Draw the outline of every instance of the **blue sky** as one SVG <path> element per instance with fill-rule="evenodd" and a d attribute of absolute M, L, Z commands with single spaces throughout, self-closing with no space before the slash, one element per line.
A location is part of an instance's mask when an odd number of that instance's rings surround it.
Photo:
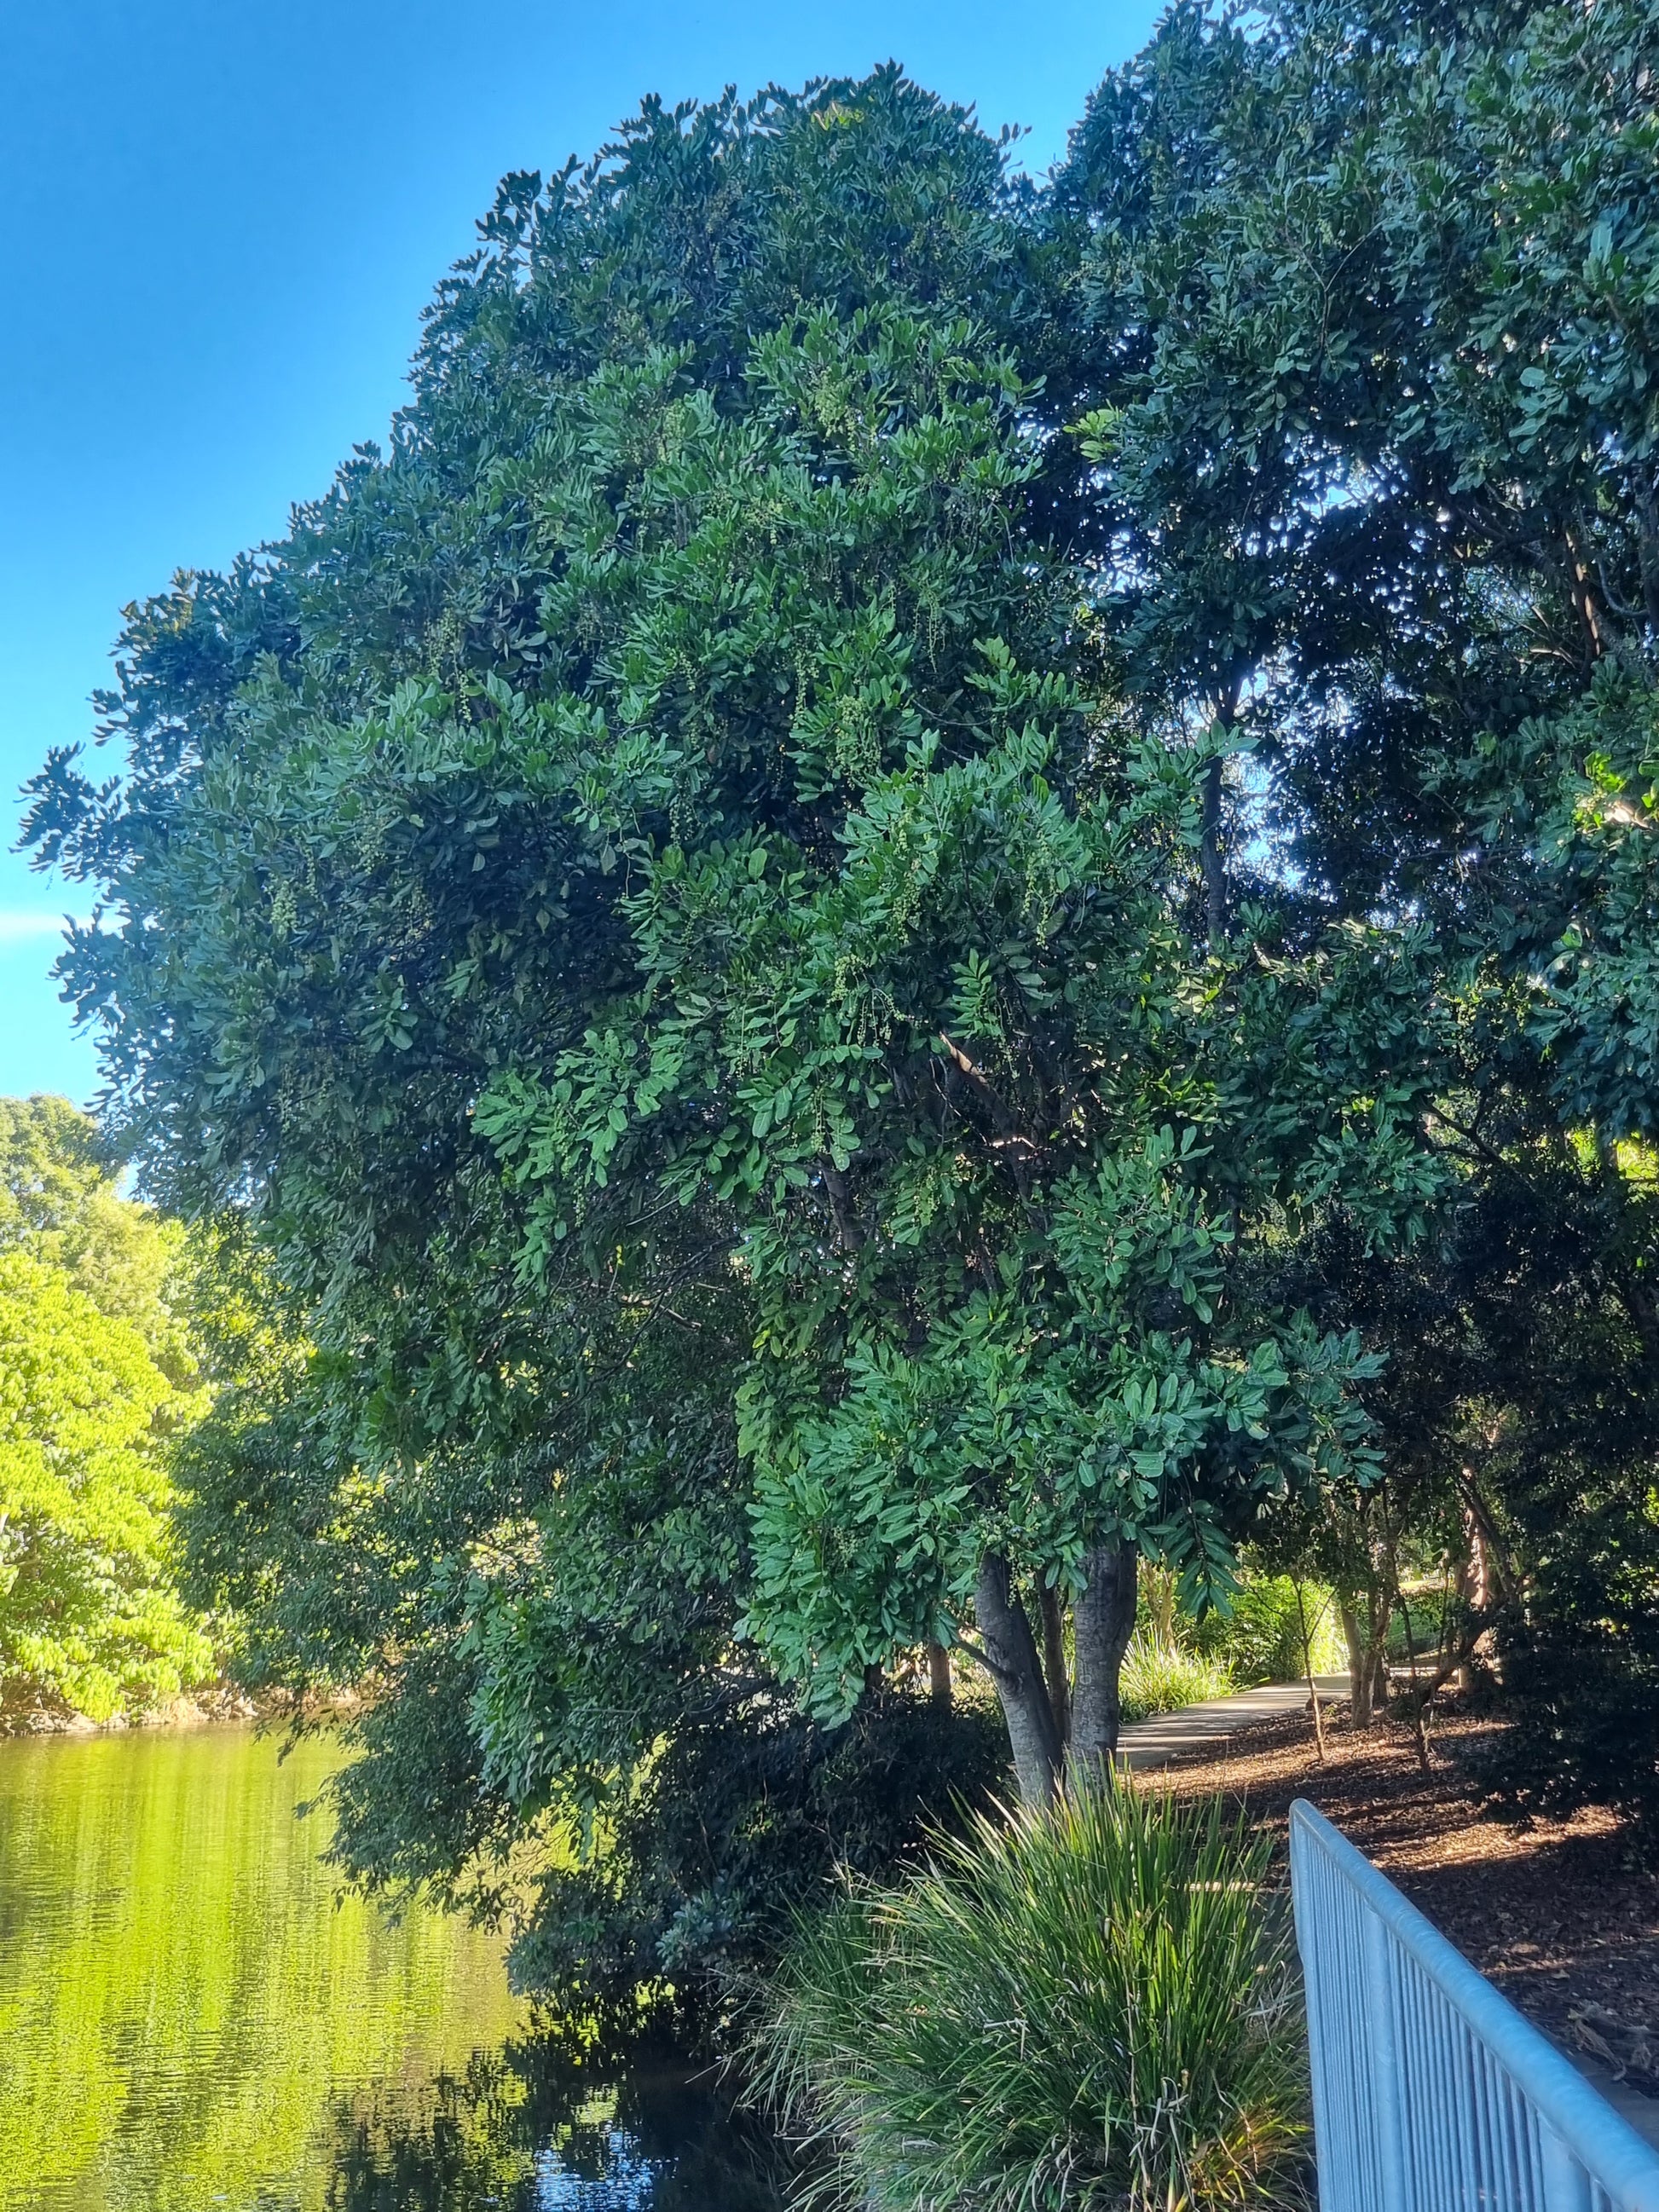
<path fill-rule="evenodd" d="M 890 57 L 987 123 L 1030 125 L 1023 158 L 1036 172 L 1057 157 L 1093 83 L 1144 41 L 1158 11 L 1148 0 L 883 0 L 529 4 L 499 9 L 435 0 L 0 0 L 0 818 L 14 840 L 18 786 L 52 744 L 84 738 L 124 603 L 162 586 L 177 567 L 213 568 L 283 529 L 289 502 L 317 494 L 354 441 L 380 435 L 397 404 L 422 305 L 447 266 L 466 250 L 499 174 L 590 152 L 647 91 L 674 99 L 863 70 Z M 96 1086 L 92 1042 L 75 1035 L 49 976 L 60 915 L 85 904 L 78 889 L 40 878 L 11 851 L 0 852 L 0 1094 L 55 1089 L 82 1102 Z"/>

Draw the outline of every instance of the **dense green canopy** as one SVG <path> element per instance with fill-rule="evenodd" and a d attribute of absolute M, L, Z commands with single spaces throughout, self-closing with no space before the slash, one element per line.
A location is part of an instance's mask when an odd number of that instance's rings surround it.
<path fill-rule="evenodd" d="M 1570 1299 L 1634 1402 L 1652 1391 L 1647 1133 L 1654 1091 L 1655 475 L 1652 9 L 1295 0 L 1245 21 L 1184 5 L 1095 97 L 1054 179 L 1031 186 L 972 123 L 899 75 L 641 115 L 589 168 L 507 180 L 474 256 L 441 287 L 388 451 L 363 447 L 283 543 L 132 610 L 107 716 L 125 766 L 102 787 L 58 757 L 35 787 L 40 849 L 103 885 L 122 927 L 82 934 L 67 973 L 106 1027 L 112 1115 L 160 1191 L 221 1221 L 289 1350 L 226 1343 L 226 1410 L 195 1447 L 191 1536 L 204 1589 L 234 1596 L 268 1672 L 383 1684 L 349 1804 L 348 1849 L 378 1870 L 453 1868 L 550 1804 L 592 1801 L 705 1708 L 771 1713 L 785 1685 L 828 1723 L 923 1643 L 957 1643 L 991 1668 L 1029 1791 L 1109 1749 L 1137 1552 L 1178 1565 L 1195 1602 L 1225 1594 L 1232 1547 L 1259 1519 L 1425 1464 L 1451 1498 L 1486 1388 L 1476 1344 L 1524 1374 L 1531 1275 L 1503 1271 L 1510 1178 L 1557 1194 L 1531 1254 L 1569 1253 Z M 1437 1365 L 1385 1364 L 1428 1285 L 1450 1300 Z M 1639 1498 L 1653 1439 L 1633 1419 L 1605 1483 Z"/>
<path fill-rule="evenodd" d="M 1380 1565 L 1414 1526 L 1460 1554 L 1485 1594 L 1469 1624 L 1497 1623 L 1522 1717 L 1513 1784 L 1653 1801 L 1659 1742 L 1646 1718 L 1659 1601 L 1652 1570 L 1656 1450 L 1654 848 L 1659 615 L 1659 424 L 1654 8 L 1601 0 L 1583 9 L 1411 4 L 1276 9 L 1255 33 L 1177 10 L 1147 53 L 1096 96 L 1055 194 L 1073 223 L 1092 322 L 1109 337 L 1082 393 L 1119 556 L 1113 583 L 1137 689 L 1231 700 L 1255 756 L 1231 804 L 1234 834 L 1312 914 L 1350 914 L 1425 932 L 1421 1024 L 1446 1047 L 1427 1136 L 1453 1176 L 1427 1247 L 1390 1269 L 1335 1244 L 1322 1266 L 1323 1312 L 1354 1320 L 1389 1362 L 1367 1392 L 1389 1479 L 1340 1510 Z"/>

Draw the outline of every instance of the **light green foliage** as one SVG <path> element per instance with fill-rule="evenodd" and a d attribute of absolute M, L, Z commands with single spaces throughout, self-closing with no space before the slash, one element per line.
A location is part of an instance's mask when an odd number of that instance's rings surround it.
<path fill-rule="evenodd" d="M 1213 1803 L 1183 1808 L 1159 1796 L 1109 1790 L 1069 1796 L 1051 1811 L 985 1822 L 902 1890 L 860 1890 L 803 1926 L 775 1982 L 757 2046 L 761 2091 L 836 2159 L 835 2202 L 895 2212 L 969 2203 L 987 2212 L 1059 2212 L 1065 2207 L 1132 2209 L 1305 2203 L 1305 2095 L 1287 1924 L 1267 1884 L 1270 1842 Z"/>
<path fill-rule="evenodd" d="M 1302 1612 L 1298 1613 L 1297 1586 L 1289 1576 L 1248 1572 L 1224 1616 L 1213 1613 L 1195 1626 L 1192 1636 L 1197 1650 L 1226 1668 L 1237 1686 L 1297 1680 L 1304 1671 L 1303 1627 L 1305 1620 L 1314 1673 L 1329 1672 L 1346 1665 L 1334 1593 L 1325 1585 L 1310 1582 L 1302 1585 Z"/>
<path fill-rule="evenodd" d="M 1311 1582 L 1299 1586 L 1287 1575 L 1269 1575 L 1250 1564 L 1223 1609 L 1211 1608 L 1195 1621 L 1176 1604 L 1173 1579 L 1164 1572 L 1142 1571 L 1140 1615 L 1123 1661 L 1121 1680 L 1124 1719 L 1139 1719 L 1219 1697 L 1257 1684 L 1295 1680 L 1304 1673 L 1304 1625 L 1314 1672 L 1326 1672 L 1346 1664 L 1335 1598 L 1329 1588 Z"/>
<path fill-rule="evenodd" d="M 40 1094 L 27 1099 L 0 1098 L 0 1243 L 9 1249 L 72 1231 L 105 1188 L 107 1172 L 100 1157 L 95 1125 L 60 1097 Z"/>
<path fill-rule="evenodd" d="M 1132 1638 L 1125 1653 L 1119 1680 L 1123 1720 L 1133 1722 L 1225 1696 L 1237 1686 L 1225 1661 L 1179 1641 L 1164 1639 L 1143 1626 Z"/>
<path fill-rule="evenodd" d="M 183 1328 L 167 1300 L 178 1237 L 146 1210 L 117 1197 L 94 1158 L 91 1125 L 58 1100 L 0 1101 L 0 1706 L 16 1711 L 43 1702 L 100 1721 L 161 1701 L 212 1674 L 210 1639 L 178 1597 L 170 1572 L 167 1442 L 190 1418 L 192 1367 Z"/>
<path fill-rule="evenodd" d="M 152 1358 L 177 1387 L 186 1386 L 194 1376 L 194 1356 L 177 1311 L 184 1237 L 181 1225 L 121 1196 L 111 1168 L 101 1152 L 94 1123 L 60 1098 L 43 1094 L 27 1100 L 0 1098 L 0 1250 L 23 1250 L 59 1269 L 108 1316 L 130 1322 L 140 1333 Z"/>

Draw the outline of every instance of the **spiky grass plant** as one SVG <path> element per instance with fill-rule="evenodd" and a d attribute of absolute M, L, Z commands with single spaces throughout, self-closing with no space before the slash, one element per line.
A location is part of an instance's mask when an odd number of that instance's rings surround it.
<path fill-rule="evenodd" d="M 1172 1640 L 1164 1640 L 1144 1626 L 1136 1630 L 1126 1651 L 1120 1675 L 1120 1694 L 1124 1721 L 1134 1721 L 1227 1695 L 1235 1685 L 1224 1661 Z"/>
<path fill-rule="evenodd" d="M 1193 1808 L 1125 1789 L 1079 1793 L 1049 1810 L 979 1820 L 963 1838 L 941 1842 L 926 1873 L 893 1892 L 849 1889 L 832 1909 L 805 1922 L 775 1980 L 755 2045 L 759 2089 L 799 2132 L 830 2154 L 819 2199 L 880 2212 L 1157 2212 L 1305 2202 L 1307 2132 L 1303 2043 L 1285 1913 L 1267 1889 L 1269 1842 L 1216 1802 Z"/>

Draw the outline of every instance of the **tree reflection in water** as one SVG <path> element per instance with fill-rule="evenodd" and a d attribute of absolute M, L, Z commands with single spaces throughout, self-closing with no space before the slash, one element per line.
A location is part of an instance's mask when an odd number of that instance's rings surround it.
<path fill-rule="evenodd" d="M 762 2121 L 735 2106 L 731 2087 L 709 2069 L 695 2067 L 669 2039 L 652 2036 L 582 2043 L 558 2027 L 475 2057 L 459 2076 L 441 2076 L 414 2103 L 393 2095 L 339 2108 L 326 2200 L 330 2212 L 782 2212 L 796 2167 Z"/>

